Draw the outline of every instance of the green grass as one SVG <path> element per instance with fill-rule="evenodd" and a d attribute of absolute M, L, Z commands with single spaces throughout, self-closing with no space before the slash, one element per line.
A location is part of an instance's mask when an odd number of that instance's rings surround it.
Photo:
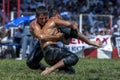
<path fill-rule="evenodd" d="M 4 59 L 0 60 L 0 80 L 120 80 L 120 60 L 118 59 L 94 59 L 84 58 L 80 58 L 79 61 L 74 67 L 76 71 L 76 74 L 71 74 L 73 75 L 67 74 L 62 74 L 55 72 L 51 74 L 45 76 L 41 76 L 39 70 L 32 70 L 27 67 L 26 64 L 25 60 L 22 60 L 18 61 L 20 60 Z"/>

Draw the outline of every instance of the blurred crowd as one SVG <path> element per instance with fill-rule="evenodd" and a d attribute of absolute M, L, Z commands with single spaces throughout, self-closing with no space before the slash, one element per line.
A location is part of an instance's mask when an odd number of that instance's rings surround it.
<path fill-rule="evenodd" d="M 84 14 L 82 16 L 82 33 L 88 37 L 88 38 L 94 35 L 107 35 L 112 34 L 113 36 L 116 35 L 120 35 L 120 0 L 21 0 L 20 10 L 20 14 L 23 15 L 28 15 L 35 14 L 35 11 L 37 7 L 41 6 L 45 6 L 50 10 L 53 8 L 55 8 L 59 10 L 63 18 L 64 19 L 72 21 L 76 21 L 79 25 L 80 17 L 79 19 L 80 14 Z M 5 30 L 1 29 L 0 34 L 0 39 L 2 43 L 17 43 L 17 44 L 12 44 L 14 45 L 16 50 L 15 50 L 17 54 L 14 56 L 11 57 L 20 57 L 19 53 L 20 54 L 21 53 L 25 54 L 26 53 L 29 53 L 30 50 L 26 50 L 32 48 L 27 44 L 32 45 L 32 43 L 31 41 L 33 40 L 30 34 L 29 33 L 28 28 L 26 28 L 22 29 L 18 27 L 15 31 L 14 36 L 10 37 L 9 34 L 10 34 L 10 30 Z M 17 0 L 10 0 L 10 11 L 15 11 L 13 12 L 17 13 Z M 0 49 L 1 52 L 7 51 L 3 49 L 7 49 L 13 51 L 14 47 L 10 48 L 8 48 L 12 45 L 8 44 L 11 45 L 7 48 L 3 47 L 4 48 Z M 9 22 L 9 18 L 5 15 L 5 21 L 6 23 Z M 0 26 L 4 26 L 2 24 L 2 18 L 0 18 Z M 2 0 L 0 0 L 0 7 L 2 7 Z M 0 10 L 0 17 L 2 17 L 2 10 Z M 111 20 L 111 16 L 112 18 L 112 22 L 110 22 Z M 17 17 L 17 16 L 18 15 L 14 16 Z M 20 45 L 17 45 L 18 43 Z M 0 55 L 0 56 L 4 56 L 2 55 Z M 3 45 L 5 44 L 1 44 Z M 24 54 L 23 56 L 25 56 Z"/>
<path fill-rule="evenodd" d="M 67 15 L 65 15 L 65 20 L 66 18 L 70 20 L 77 21 L 79 24 L 79 15 L 82 14 L 88 14 L 87 18 L 84 16 L 82 23 L 84 24 L 82 24 L 83 28 L 82 26 L 83 33 L 87 33 L 86 32 L 93 34 L 98 31 L 100 32 L 104 28 L 100 29 L 99 28 L 98 26 L 98 30 L 91 33 L 91 30 L 89 28 L 93 27 L 97 25 L 100 26 L 102 22 L 102 25 L 105 29 L 106 33 L 109 31 L 110 26 L 110 21 L 109 23 L 110 18 L 109 20 L 110 17 L 107 17 L 105 20 L 105 17 L 96 17 L 98 18 L 97 20 L 99 21 L 93 21 L 92 23 L 88 16 L 92 14 L 93 15 L 112 15 L 113 17 L 113 27 L 116 23 L 117 25 L 117 20 L 119 19 L 120 9 L 120 0 L 21 0 L 20 10 L 21 14 L 21 15 L 25 15 L 34 14 L 35 12 L 36 7 L 42 6 L 46 6 L 48 9 L 49 10 L 53 9 L 51 8 L 56 8 L 63 14 L 67 13 Z M 18 12 L 17 11 L 17 0 L 10 0 L 10 11 Z M 7 24 L 9 18 L 7 18 L 7 15 L 5 21 Z M 0 7 L 2 7 L 2 1 L 0 1 Z M 0 10 L 0 16 L 2 16 L 2 10 Z M 7 4 L 7 0 L 6 1 L 6 6 Z M 1 23 L 1 19 L 0 17 L 0 21 Z M 17 17 L 16 15 L 15 17 Z M 87 30 L 86 28 L 87 26 Z M 107 30 L 108 30 L 107 32 L 106 29 Z"/>
<path fill-rule="evenodd" d="M 33 42 L 34 44 L 36 40 L 33 39 L 32 35 L 31 35 L 29 30 L 29 26 L 25 26 L 24 28 L 19 27 L 15 29 L 14 30 L 14 36 L 11 35 L 11 30 L 9 29 L 1 29 L 0 32 L 0 58 L 8 58 L 21 59 L 26 58 L 28 54 L 29 54 L 31 49 L 34 45 Z"/>

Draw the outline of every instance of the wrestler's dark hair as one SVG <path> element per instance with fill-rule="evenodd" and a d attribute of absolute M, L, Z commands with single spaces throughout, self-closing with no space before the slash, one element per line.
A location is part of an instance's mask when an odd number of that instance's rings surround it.
<path fill-rule="evenodd" d="M 42 6 L 41 6 L 37 8 L 36 11 L 36 16 L 39 16 L 39 14 L 48 14 L 48 11 L 46 7 Z"/>
<path fill-rule="evenodd" d="M 59 10 L 55 8 L 53 8 L 52 10 L 51 8 L 50 17 L 57 15 L 55 14 L 60 14 Z"/>

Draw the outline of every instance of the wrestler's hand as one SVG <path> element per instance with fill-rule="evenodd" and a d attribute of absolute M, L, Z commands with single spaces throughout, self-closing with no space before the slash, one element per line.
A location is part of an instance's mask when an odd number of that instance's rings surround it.
<path fill-rule="evenodd" d="M 102 42 L 100 41 L 91 41 L 91 45 L 98 47 L 102 47 Z"/>
<path fill-rule="evenodd" d="M 64 34 L 60 32 L 59 32 L 56 34 L 57 38 L 61 40 L 62 39 Z"/>
<path fill-rule="evenodd" d="M 73 29 L 78 30 L 78 24 L 76 22 L 72 22 L 73 28 Z"/>

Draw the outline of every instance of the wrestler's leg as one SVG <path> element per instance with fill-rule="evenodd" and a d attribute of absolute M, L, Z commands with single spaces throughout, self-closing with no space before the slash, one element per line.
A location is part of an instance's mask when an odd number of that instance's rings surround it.
<path fill-rule="evenodd" d="M 77 32 L 77 34 L 76 38 L 81 40 L 90 45 L 96 46 L 97 47 L 101 47 L 102 46 L 102 42 L 100 41 L 92 41 L 87 38 L 85 38 L 87 37 L 83 35 L 79 32 Z"/>
<path fill-rule="evenodd" d="M 34 69 L 39 69 L 43 70 L 47 67 L 46 66 L 39 62 L 42 60 L 43 56 L 43 54 L 41 50 L 39 42 L 37 42 L 34 46 L 32 51 L 31 52 L 28 56 L 26 63 L 29 68 Z"/>
<path fill-rule="evenodd" d="M 47 62 L 50 63 L 52 62 L 53 66 L 49 67 L 51 68 L 47 68 L 40 74 L 44 75 L 48 74 L 52 72 L 57 69 L 65 67 L 69 67 L 75 65 L 78 61 L 78 57 L 74 54 L 69 51 L 66 50 L 66 49 L 54 47 L 52 46 L 54 48 L 50 48 L 52 49 L 51 52 L 50 54 L 50 52 L 50 50 L 46 50 L 49 52 L 49 55 L 46 56 L 49 56 L 47 59 L 49 59 Z M 54 59 L 52 61 L 51 59 L 51 58 Z M 51 54 L 53 52 L 55 53 Z M 50 57 L 51 57 L 50 59 L 49 57 Z"/>
<path fill-rule="evenodd" d="M 72 61 L 72 60 L 70 60 L 70 56 L 67 57 L 63 59 L 62 59 L 56 63 L 57 63 L 49 68 L 47 68 L 41 73 L 41 75 L 46 75 L 56 70 L 56 69 L 62 68 L 62 67 L 65 67 L 67 63 L 67 65 L 77 64 L 73 61 L 73 63 L 69 61 Z M 69 60 L 68 64 L 66 61 L 68 61 Z M 66 59 L 65 61 L 64 59 Z M 68 71 L 67 69 L 66 70 Z M 76 62 L 78 62 L 76 61 Z M 70 72 L 70 73 L 72 73 Z M 66 67 L 67 68 L 67 67 Z M 74 72 L 73 73 L 74 73 Z"/>
<path fill-rule="evenodd" d="M 63 27 L 59 27 L 60 30 L 62 30 L 60 31 L 64 33 L 65 37 L 66 40 L 64 41 L 68 41 L 64 44 L 69 44 L 69 42 L 71 39 L 72 38 L 78 38 L 80 37 L 77 37 L 81 35 L 78 35 L 78 31 L 71 28 Z M 64 73 L 71 73 L 69 74 L 73 73 L 71 74 L 75 73 L 75 71 L 73 67 L 71 66 L 67 67 L 61 68 L 60 67 L 59 72 L 64 72 L 62 73 L 66 72 Z"/>
<path fill-rule="evenodd" d="M 78 31 L 71 28 L 63 27 L 59 27 L 60 31 L 63 33 L 64 33 L 66 39 L 71 38 L 78 38 Z"/>
<path fill-rule="evenodd" d="M 64 32 L 64 36 L 66 40 L 67 39 L 71 37 L 71 28 L 65 27 L 59 27 L 60 30 L 63 34 Z"/>
<path fill-rule="evenodd" d="M 49 68 L 47 68 L 40 74 L 42 75 L 46 75 L 56 70 L 57 69 L 65 66 L 63 59 L 61 60 L 57 63 Z"/>

